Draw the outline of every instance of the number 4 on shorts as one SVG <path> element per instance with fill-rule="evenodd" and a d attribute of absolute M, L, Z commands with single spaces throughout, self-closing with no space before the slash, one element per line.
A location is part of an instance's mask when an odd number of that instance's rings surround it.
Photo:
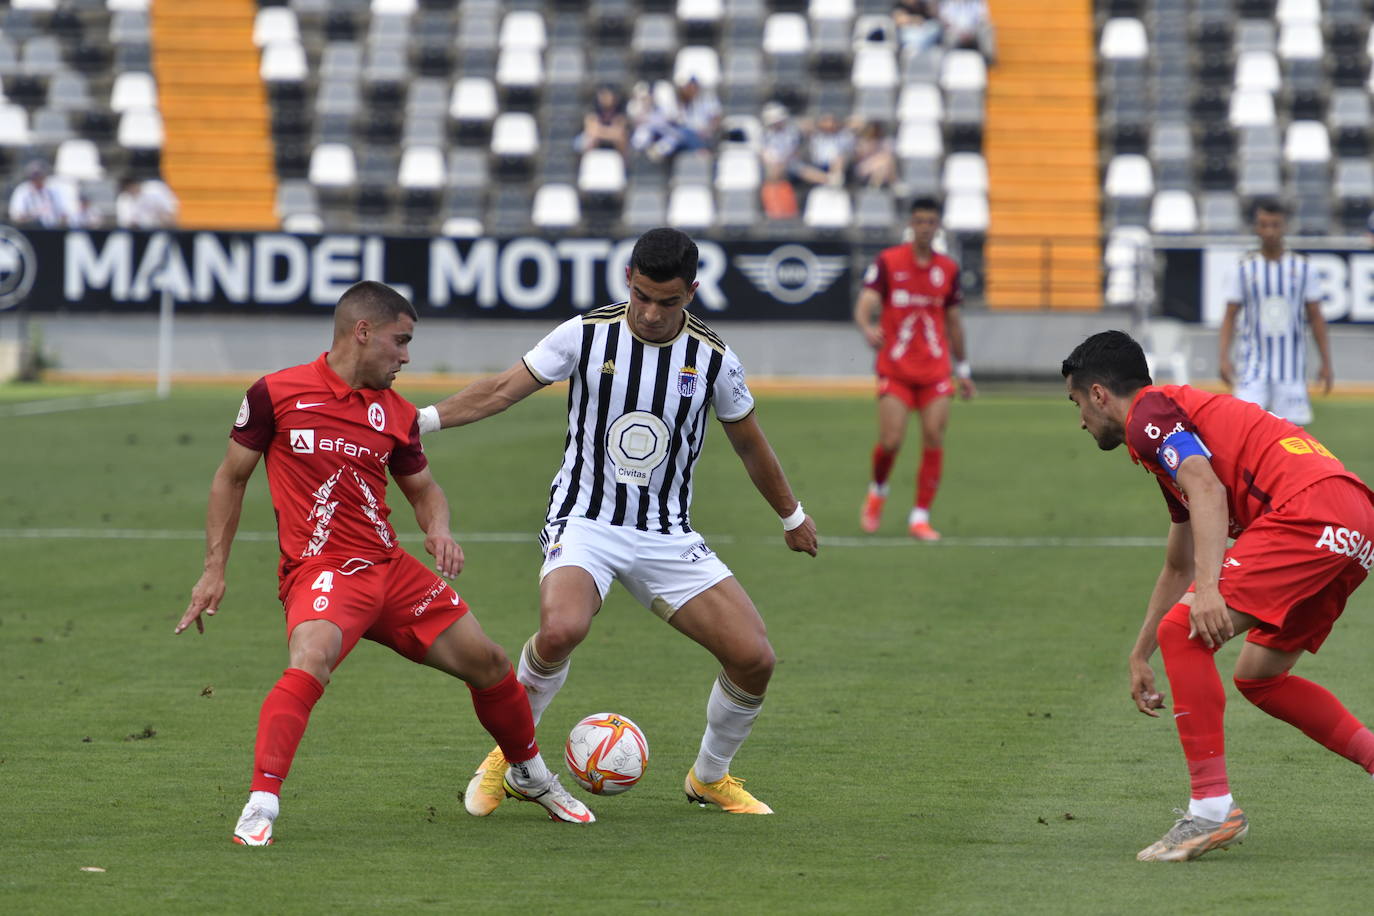
<path fill-rule="evenodd" d="M 334 571 L 327 570 L 320 573 L 312 585 L 311 589 L 327 593 L 333 590 L 333 583 Z"/>

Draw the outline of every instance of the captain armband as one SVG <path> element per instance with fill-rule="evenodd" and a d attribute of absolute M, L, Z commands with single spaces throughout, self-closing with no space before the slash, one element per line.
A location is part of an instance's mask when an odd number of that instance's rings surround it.
<path fill-rule="evenodd" d="M 1165 437 L 1157 453 L 1158 462 L 1169 474 L 1171 478 L 1176 479 L 1179 468 L 1188 457 L 1197 456 L 1210 459 L 1212 453 L 1195 433 L 1187 430 L 1179 430 Z"/>

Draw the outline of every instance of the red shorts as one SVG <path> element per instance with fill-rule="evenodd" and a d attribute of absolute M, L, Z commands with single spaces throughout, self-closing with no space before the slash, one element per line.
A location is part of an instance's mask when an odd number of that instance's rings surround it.
<path fill-rule="evenodd" d="M 1229 608 L 1255 617 L 1261 622 L 1250 630 L 1247 641 L 1278 650 L 1316 652 L 1345 608 L 1348 597 L 1366 577 L 1374 554 L 1374 504 L 1368 491 L 1347 478 L 1327 478 L 1307 488 L 1249 526 L 1226 552 L 1219 589 Z"/>
<path fill-rule="evenodd" d="M 467 604 L 441 577 L 407 552 L 398 550 L 390 558 L 377 562 L 360 559 L 321 559 L 306 563 L 292 571 L 282 583 L 279 593 L 285 610 L 288 640 L 296 625 L 309 620 L 329 620 L 343 631 L 343 645 L 336 667 L 362 637 L 379 643 L 416 662 L 422 662 L 437 636 L 469 611 Z"/>
<path fill-rule="evenodd" d="M 900 400 L 911 410 L 920 410 L 942 397 L 951 397 L 954 392 L 954 386 L 950 379 L 946 378 L 927 384 L 918 384 L 883 376 L 878 376 L 878 396 L 894 396 Z"/>

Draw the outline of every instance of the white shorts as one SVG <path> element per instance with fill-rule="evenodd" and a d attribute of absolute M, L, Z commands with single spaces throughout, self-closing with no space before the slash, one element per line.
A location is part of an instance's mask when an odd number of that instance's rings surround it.
<path fill-rule="evenodd" d="M 1306 382 L 1283 382 L 1260 379 L 1252 382 L 1241 382 L 1234 387 L 1233 395 L 1239 399 L 1251 402 L 1297 425 L 1304 426 L 1310 423 L 1313 417 Z"/>
<path fill-rule="evenodd" d="M 570 566 L 581 568 L 592 575 L 603 601 L 609 591 L 612 581 L 617 580 L 642 604 L 667 621 L 684 603 L 733 574 L 697 533 L 667 535 L 575 517 L 550 522 L 540 532 L 540 542 L 545 558 L 540 573 L 540 581 L 554 569 Z"/>

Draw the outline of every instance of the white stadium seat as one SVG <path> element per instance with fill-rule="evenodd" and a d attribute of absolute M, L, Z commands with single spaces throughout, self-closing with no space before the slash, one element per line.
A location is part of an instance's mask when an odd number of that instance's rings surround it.
<path fill-rule="evenodd" d="M 987 163 L 981 154 L 969 152 L 959 152 L 947 156 L 944 165 L 942 184 L 947 193 L 959 193 L 966 192 L 986 194 L 989 186 Z"/>
<path fill-rule="evenodd" d="M 417 10 L 418 5 L 417 0 L 372 0 L 370 10 L 373 16 L 409 16 L 414 14 Z"/>
<path fill-rule="evenodd" d="M 874 47 L 861 47 L 855 52 L 852 70 L 852 83 L 856 89 L 871 88 L 893 88 L 899 84 L 899 73 L 896 55 L 891 49 L 880 46 Z"/>
<path fill-rule="evenodd" d="M 808 7 L 808 16 L 812 21 L 831 20 L 839 20 L 847 23 L 855 17 L 855 5 L 853 0 L 810 0 Z"/>
<path fill-rule="evenodd" d="M 1261 89 L 1239 89 L 1232 93 L 1229 114 L 1229 122 L 1234 127 L 1257 127 L 1270 126 L 1276 123 L 1275 109 L 1273 96 L 1269 91 Z"/>
<path fill-rule="evenodd" d="M 904 124 L 910 122 L 929 122 L 938 123 L 943 120 L 944 113 L 943 96 L 937 87 L 931 84 L 916 83 L 904 86 L 899 97 L 897 111 L 897 119 Z"/>
<path fill-rule="evenodd" d="M 762 170 L 758 156 L 751 150 L 744 148 L 722 149 L 717 158 L 715 186 L 718 191 L 744 190 L 753 191 L 760 187 L 762 180 Z"/>
<path fill-rule="evenodd" d="M 501 49 L 505 50 L 514 48 L 541 51 L 546 47 L 547 36 L 544 18 L 540 13 L 532 10 L 515 10 L 508 13 L 502 21 L 498 42 Z"/>
<path fill-rule="evenodd" d="M 987 231 L 990 221 L 989 205 L 986 194 L 975 192 L 950 193 L 945 200 L 943 222 L 944 228 L 948 231 L 958 233 L 981 233 Z"/>
<path fill-rule="evenodd" d="M 1198 219 L 1196 203 L 1191 193 L 1183 190 L 1168 190 L 1157 193 L 1152 202 L 1150 217 L 1150 229 L 1157 233 L 1192 233 L 1197 231 Z"/>
<path fill-rule="evenodd" d="M 454 119 L 461 121 L 477 121 L 490 122 L 498 115 L 499 107 L 496 92 L 492 81 L 486 78 L 469 76 L 458 79 L 454 85 L 448 114 Z"/>
<path fill-rule="evenodd" d="M 706 46 L 686 46 L 679 50 L 676 57 L 673 77 L 675 83 L 683 83 L 694 77 L 705 89 L 715 89 L 720 81 L 721 68 L 718 54 L 714 48 Z"/>
<path fill-rule="evenodd" d="M 935 159 L 943 155 L 943 133 L 938 123 L 930 121 L 903 122 L 899 128 L 896 143 L 896 153 L 901 158 Z"/>
<path fill-rule="evenodd" d="M 309 168 L 309 179 L 312 184 L 321 187 L 346 188 L 357 184 L 357 173 L 355 156 L 351 147 L 342 143 L 320 143 L 312 152 Z"/>
<path fill-rule="evenodd" d="M 1321 23 L 1321 6 L 1319 0 L 1279 0 L 1274 15 L 1276 21 L 1281 25 L 1301 23 Z"/>
<path fill-rule="evenodd" d="M 504 112 L 495 119 L 492 130 L 491 147 L 492 153 L 501 156 L 533 156 L 538 150 L 538 133 L 536 121 L 532 115 L 526 112 Z"/>
<path fill-rule="evenodd" d="M 852 220 L 853 214 L 852 202 L 849 194 L 844 188 L 821 185 L 811 189 L 807 196 L 802 221 L 808 226 L 819 229 L 843 229 L 848 227 Z"/>
<path fill-rule="evenodd" d="M 1112 18 L 1104 25 L 1099 47 L 1100 57 L 1109 60 L 1143 60 L 1148 54 L 1148 41 L 1144 25 L 1138 18 Z"/>
<path fill-rule="evenodd" d="M 1284 160 L 1291 163 L 1302 162 L 1326 163 L 1331 159 L 1331 149 L 1329 133 L 1324 123 L 1317 121 L 1293 121 L 1288 128 L 1284 145 Z"/>
<path fill-rule="evenodd" d="M 84 138 L 72 138 L 64 141 L 58 146 L 54 161 L 54 175 L 77 181 L 94 181 L 104 177 L 105 171 L 101 163 L 98 147 L 94 141 Z"/>
<path fill-rule="evenodd" d="M 806 19 L 800 13 L 772 13 L 765 22 L 762 43 L 763 50 L 769 55 L 792 54 L 801 54 L 807 52 L 809 45 L 809 33 Z"/>
<path fill-rule="evenodd" d="M 1109 198 L 1149 197 L 1154 191 L 1154 182 L 1149 160 L 1144 155 L 1130 154 L 1121 154 L 1112 158 L 1108 166 L 1104 183 L 1104 191 Z"/>
<path fill-rule="evenodd" d="M 131 108 L 122 113 L 119 120 L 116 139 L 119 145 L 126 148 L 140 148 L 144 149 L 161 148 L 164 138 L 163 122 L 160 112 L 155 108 Z"/>
<path fill-rule="evenodd" d="M 398 175 L 398 184 L 404 188 L 437 189 L 444 186 L 446 179 L 445 165 L 443 151 L 436 146 L 413 146 L 405 149 L 400 160 Z"/>
<path fill-rule="evenodd" d="M 986 89 L 987 78 L 986 63 L 981 53 L 970 50 L 954 50 L 945 54 L 941 65 L 940 86 L 947 91 L 964 89 L 982 91 Z"/>
<path fill-rule="evenodd" d="M 280 6 L 261 7 L 255 17 L 253 31 L 253 42 L 256 47 L 263 48 L 278 41 L 300 41 L 300 32 L 296 13 L 288 7 Z"/>
<path fill-rule="evenodd" d="M 626 184 L 626 173 L 624 159 L 618 151 L 610 149 L 591 149 L 584 153 L 579 164 L 578 175 L 578 186 L 583 192 L 606 194 L 616 194 L 624 191 Z"/>
<path fill-rule="evenodd" d="M 557 229 L 569 229 L 581 221 L 580 204 L 576 190 L 570 185 L 559 183 L 541 185 L 535 193 L 531 215 L 533 224 L 542 228 Z"/>
<path fill-rule="evenodd" d="M 17 147 L 29 145 L 31 137 L 29 127 L 28 112 L 23 106 L 3 102 L 0 106 L 0 146 L 7 147 Z"/>
<path fill-rule="evenodd" d="M 111 92 L 110 105 L 111 112 L 120 113 L 135 108 L 157 108 L 157 94 L 156 85 L 151 74 L 139 71 L 128 71 L 119 74 L 114 80 Z"/>
<path fill-rule="evenodd" d="M 308 65 L 304 48 L 299 42 L 285 41 L 270 44 L 263 48 L 260 64 L 260 76 L 264 82 L 303 82 L 308 74 Z"/>
<path fill-rule="evenodd" d="M 669 198 L 666 220 L 667 224 L 685 230 L 697 230 L 711 227 L 715 221 L 715 203 L 710 189 L 704 185 L 688 184 L 680 184 L 672 189 Z"/>
<path fill-rule="evenodd" d="M 440 234 L 445 237 L 456 238 L 479 238 L 485 234 L 484 226 L 480 220 L 470 217 L 452 217 L 445 220 L 441 227 Z"/>
<path fill-rule="evenodd" d="M 1234 85 L 1237 90 L 1262 90 L 1272 93 L 1278 91 L 1283 83 L 1277 58 L 1269 51 L 1247 51 L 1238 55 L 1235 68 Z"/>
<path fill-rule="evenodd" d="M 1324 43 L 1320 25 L 1316 23 L 1301 23 L 1284 26 L 1280 32 L 1278 44 L 1278 54 L 1284 61 L 1303 60 L 1320 60 L 1324 52 Z"/>
<path fill-rule="evenodd" d="M 544 78 L 542 53 L 536 49 L 512 47 L 503 49 L 498 59 L 496 74 L 496 83 L 503 87 L 536 87 L 543 84 Z"/>

